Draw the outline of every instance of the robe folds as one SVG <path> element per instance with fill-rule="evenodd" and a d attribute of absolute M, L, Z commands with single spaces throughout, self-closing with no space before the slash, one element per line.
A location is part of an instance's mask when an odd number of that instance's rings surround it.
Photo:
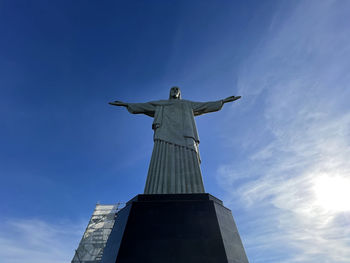
<path fill-rule="evenodd" d="M 128 103 L 127 109 L 130 113 L 137 114 L 144 114 L 154 118 L 152 128 L 154 131 L 154 146 L 151 159 L 144 194 L 193 193 L 204 193 L 204 187 L 200 167 L 200 160 L 198 147 L 199 139 L 194 117 L 203 114 L 220 110 L 223 105 L 223 100 L 208 102 L 194 102 L 186 100 L 176 99 L 169 99 L 149 102 L 145 103 Z"/>

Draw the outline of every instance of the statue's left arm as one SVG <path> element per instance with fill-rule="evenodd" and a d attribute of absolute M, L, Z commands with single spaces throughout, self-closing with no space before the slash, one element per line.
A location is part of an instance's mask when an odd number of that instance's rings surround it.
<path fill-rule="evenodd" d="M 223 104 L 234 101 L 241 98 L 241 96 L 231 96 L 222 100 L 207 102 L 192 102 L 192 108 L 195 116 L 196 116 L 207 113 L 212 112 L 218 111 L 222 109 Z"/>

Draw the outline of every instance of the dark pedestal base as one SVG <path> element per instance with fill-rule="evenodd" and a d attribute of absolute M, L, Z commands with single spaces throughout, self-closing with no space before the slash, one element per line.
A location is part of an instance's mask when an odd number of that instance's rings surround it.
<path fill-rule="evenodd" d="M 138 195 L 127 203 L 126 207 L 119 212 L 113 229 L 108 240 L 101 263 L 218 263 L 248 263 L 244 249 L 230 210 L 224 207 L 221 201 L 208 194 L 167 194 L 155 195 Z"/>

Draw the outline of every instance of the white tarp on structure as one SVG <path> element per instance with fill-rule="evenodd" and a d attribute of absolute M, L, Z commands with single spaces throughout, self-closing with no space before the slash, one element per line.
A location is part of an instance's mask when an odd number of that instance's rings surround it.
<path fill-rule="evenodd" d="M 115 221 L 116 215 L 120 204 L 114 205 L 103 205 L 97 204 L 88 225 L 71 262 L 74 263 L 98 263 L 102 260 L 103 251 Z"/>

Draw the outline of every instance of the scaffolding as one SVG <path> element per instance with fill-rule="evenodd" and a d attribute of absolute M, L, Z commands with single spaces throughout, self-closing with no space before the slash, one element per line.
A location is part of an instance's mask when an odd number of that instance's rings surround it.
<path fill-rule="evenodd" d="M 103 252 L 105 246 L 114 224 L 117 214 L 120 209 L 121 203 L 114 205 L 105 205 L 97 204 L 86 229 L 73 258 L 71 263 L 100 263 L 102 258 Z"/>

